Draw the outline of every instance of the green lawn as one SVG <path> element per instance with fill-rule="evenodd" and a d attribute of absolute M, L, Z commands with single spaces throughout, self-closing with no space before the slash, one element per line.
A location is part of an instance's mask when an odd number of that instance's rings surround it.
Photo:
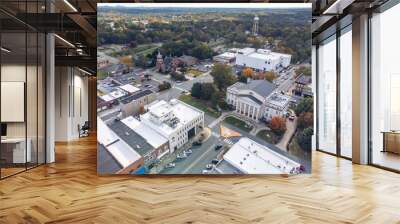
<path fill-rule="evenodd" d="M 190 69 L 186 72 L 192 74 L 193 77 L 196 77 L 204 73 L 202 72 L 194 69 Z"/>
<path fill-rule="evenodd" d="M 133 49 L 133 52 L 137 55 L 144 55 L 146 56 L 148 54 L 152 54 L 155 50 L 159 48 L 158 46 L 150 44 L 146 44 L 144 45 L 140 45 Z"/>
<path fill-rule="evenodd" d="M 281 136 L 276 135 L 276 134 L 269 130 L 262 130 L 257 133 L 257 137 L 258 137 L 269 143 L 273 144 L 277 144 L 279 142 L 283 135 Z"/>
<path fill-rule="evenodd" d="M 220 116 L 220 112 L 215 111 L 215 110 L 208 106 L 206 102 L 192 97 L 191 95 L 181 95 L 179 99 L 184 102 L 199 109 L 203 111 L 207 114 L 211 116 L 216 118 Z"/>
<path fill-rule="evenodd" d="M 234 126 L 244 131 L 249 132 L 252 130 L 253 126 L 249 125 L 245 122 L 234 117 L 230 116 L 226 117 L 223 121 Z"/>
<path fill-rule="evenodd" d="M 101 80 L 106 78 L 108 75 L 107 73 L 103 71 L 99 71 L 98 73 L 97 71 L 97 79 Z"/>

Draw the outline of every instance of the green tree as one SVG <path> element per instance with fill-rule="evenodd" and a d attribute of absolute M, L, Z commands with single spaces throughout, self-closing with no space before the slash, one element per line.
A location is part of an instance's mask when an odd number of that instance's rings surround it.
<path fill-rule="evenodd" d="M 213 93 L 211 97 L 211 102 L 214 108 L 218 108 L 218 106 L 224 109 L 228 108 L 227 107 L 227 106 L 224 99 L 225 99 L 225 95 L 222 91 L 218 91 L 218 90 L 214 92 Z"/>
<path fill-rule="evenodd" d="M 240 75 L 238 78 L 238 81 L 243 83 L 247 83 L 247 77 L 243 76 L 244 75 Z"/>
<path fill-rule="evenodd" d="M 217 93 L 217 90 L 215 86 L 211 83 L 202 83 L 201 92 L 201 99 L 206 100 L 210 100 L 212 96 L 216 91 Z"/>
<path fill-rule="evenodd" d="M 171 88 L 171 84 L 169 82 L 165 81 L 161 84 L 159 84 L 158 89 L 159 87 L 159 91 L 161 91 L 166 90 Z"/>
<path fill-rule="evenodd" d="M 144 55 L 140 54 L 135 61 L 134 60 L 136 66 L 144 68 L 146 68 L 148 64 L 148 60 L 147 59 Z"/>
<path fill-rule="evenodd" d="M 233 84 L 237 81 L 235 76 L 232 74 L 232 70 L 230 66 L 229 65 L 221 64 L 215 64 L 210 74 L 214 78 L 214 82 L 219 90 L 224 91 L 225 91 L 227 87 Z"/>
<path fill-rule="evenodd" d="M 200 98 L 201 96 L 202 91 L 202 87 L 201 83 L 194 83 L 191 90 L 191 95 L 196 98 Z"/>
<path fill-rule="evenodd" d="M 295 112 L 298 117 L 301 113 L 308 112 L 313 112 L 313 99 L 308 97 L 303 99 L 302 99 L 298 105 L 296 106 L 295 111 Z"/>
<path fill-rule="evenodd" d="M 305 150 L 311 150 L 312 138 L 313 133 L 313 129 L 310 127 L 301 131 L 300 130 L 296 136 L 296 139 L 300 147 Z"/>
<path fill-rule="evenodd" d="M 301 129 L 303 129 L 314 126 L 313 125 L 313 113 L 311 112 L 305 112 L 301 113 L 297 120 L 297 126 Z"/>
<path fill-rule="evenodd" d="M 296 76 L 298 76 L 302 74 L 307 76 L 311 76 L 311 67 L 309 66 L 300 66 L 300 67 L 296 69 L 295 74 L 296 72 Z"/>

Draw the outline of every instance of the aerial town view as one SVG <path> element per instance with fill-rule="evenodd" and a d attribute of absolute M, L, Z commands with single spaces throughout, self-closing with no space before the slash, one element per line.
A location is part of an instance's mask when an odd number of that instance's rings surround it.
<path fill-rule="evenodd" d="M 98 5 L 97 93 L 98 157 L 98 174 L 283 174 L 292 175 L 311 172 L 311 138 L 313 134 L 313 99 L 311 71 L 311 4 L 200 4 L 104 3 Z"/>

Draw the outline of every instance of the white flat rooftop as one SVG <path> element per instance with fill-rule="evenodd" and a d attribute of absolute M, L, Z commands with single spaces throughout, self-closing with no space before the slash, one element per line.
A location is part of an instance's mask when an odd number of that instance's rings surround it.
<path fill-rule="evenodd" d="M 236 143 L 235 143 L 223 157 L 226 161 L 236 168 L 242 172 L 246 174 L 288 174 L 299 169 L 301 165 L 289 159 L 272 150 L 267 147 L 260 144 L 248 138 L 242 138 Z"/>
<path fill-rule="evenodd" d="M 158 117 L 162 117 L 168 114 L 172 111 L 172 109 L 171 105 L 167 103 L 168 102 L 161 100 L 163 101 L 158 101 L 153 104 L 151 104 L 148 106 L 148 110 L 153 114 Z"/>
<path fill-rule="evenodd" d="M 119 88 L 129 93 L 134 93 L 140 91 L 140 89 L 130 84 L 125 84 L 127 85 L 120 86 Z"/>
<path fill-rule="evenodd" d="M 117 135 L 112 131 L 111 130 L 98 116 L 97 119 L 97 131 L 98 129 L 97 136 L 97 140 L 99 143 L 104 145 L 105 147 L 119 139 Z"/>
<path fill-rule="evenodd" d="M 186 124 L 192 121 L 199 116 L 204 113 L 204 112 L 184 103 L 181 101 L 174 99 L 168 103 L 163 100 L 153 104 L 148 107 L 149 112 L 141 115 L 141 119 L 145 119 L 151 123 L 153 123 L 152 128 L 156 129 L 164 135 L 169 135 Z M 179 121 L 174 128 L 170 126 L 164 122 L 160 124 L 154 123 L 151 119 L 152 114 L 156 113 L 157 114 L 165 114 L 170 110 Z"/>
<path fill-rule="evenodd" d="M 126 95 L 126 93 L 121 90 L 118 90 L 118 89 L 108 94 L 110 95 L 115 99 L 117 99 Z"/>
<path fill-rule="evenodd" d="M 138 120 L 131 116 L 130 116 L 120 121 L 133 130 L 148 142 L 148 143 L 153 146 L 151 147 L 158 148 L 169 141 L 168 140 L 153 129 L 147 126 Z"/>
<path fill-rule="evenodd" d="M 278 93 L 275 93 L 273 94 L 267 98 L 266 102 L 270 104 L 272 104 L 281 107 L 285 107 L 290 102 L 290 98 L 289 96 Z"/>
<path fill-rule="evenodd" d="M 238 49 L 238 53 L 240 53 L 246 55 L 256 51 L 254 48 L 244 48 L 239 50 Z"/>
<path fill-rule="evenodd" d="M 265 60 L 274 59 L 278 59 L 279 57 L 271 53 L 271 54 L 255 53 L 249 53 L 251 54 L 247 55 L 248 57 L 253 58 Z"/>
<path fill-rule="evenodd" d="M 106 147 L 106 148 L 112 155 L 121 165 L 124 168 L 130 165 L 135 162 L 141 158 L 140 154 L 139 154 L 128 145 L 128 144 L 121 140 L 120 140 L 116 142 Z"/>
<path fill-rule="evenodd" d="M 229 52 L 225 52 L 219 55 L 217 55 L 217 57 L 228 58 L 226 59 L 231 59 L 236 57 L 236 53 Z"/>
<path fill-rule="evenodd" d="M 115 98 L 108 94 L 104 95 L 99 97 L 106 102 L 108 102 L 115 99 Z"/>

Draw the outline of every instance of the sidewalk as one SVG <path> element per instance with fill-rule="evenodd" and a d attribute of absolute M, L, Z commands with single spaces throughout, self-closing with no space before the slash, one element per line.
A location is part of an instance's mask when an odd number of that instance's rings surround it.
<path fill-rule="evenodd" d="M 297 124 L 297 116 L 293 121 L 289 121 L 287 118 L 286 125 L 287 129 L 284 135 L 278 144 L 276 144 L 277 147 L 285 151 L 287 151 L 287 147 L 289 143 L 290 140 L 294 134 L 296 130 Z"/>

